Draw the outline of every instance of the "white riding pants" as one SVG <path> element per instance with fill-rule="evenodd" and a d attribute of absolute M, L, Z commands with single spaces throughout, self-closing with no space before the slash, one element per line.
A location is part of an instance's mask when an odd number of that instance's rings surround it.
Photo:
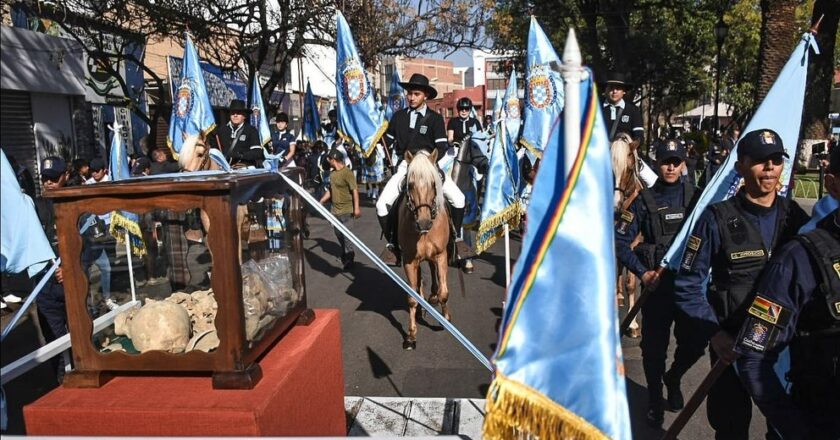
<path fill-rule="evenodd" d="M 399 165 L 396 172 L 385 185 L 376 203 L 377 216 L 383 216 L 388 215 L 389 207 L 395 203 L 399 195 L 402 185 L 407 173 L 407 161 L 402 161 Z M 465 197 L 458 187 L 447 174 L 443 183 L 443 194 L 446 200 L 455 208 L 465 208 Z"/>

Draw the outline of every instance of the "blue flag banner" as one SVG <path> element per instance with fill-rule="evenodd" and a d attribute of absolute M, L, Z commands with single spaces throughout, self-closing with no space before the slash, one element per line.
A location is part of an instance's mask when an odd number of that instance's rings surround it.
<path fill-rule="evenodd" d="M 564 102 L 564 91 L 562 78 L 559 73 L 551 68 L 551 63 L 560 63 L 560 59 L 535 17 L 531 16 L 530 31 L 529 30 L 526 70 L 524 124 L 521 142 L 535 157 L 541 157 L 542 153 L 549 138 L 553 123 L 561 113 Z"/>
<path fill-rule="evenodd" d="M 492 246 L 498 237 L 502 236 L 504 231 L 503 227 L 506 223 L 512 228 L 518 227 L 522 211 L 518 195 L 520 182 L 519 169 L 515 146 L 516 134 L 510 135 L 509 130 L 514 129 L 518 134 L 519 122 L 519 104 L 516 98 L 516 76 L 514 71 L 511 76 L 504 102 L 502 116 L 496 124 L 498 128 L 493 140 L 494 144 L 491 152 L 488 170 L 486 178 L 486 186 L 475 245 L 476 252 L 480 253 Z M 514 116 L 509 118 L 508 111 Z"/>
<path fill-rule="evenodd" d="M 520 101 L 518 97 L 518 83 L 515 69 L 512 69 L 509 81 L 507 86 L 502 105 L 502 113 L 501 118 L 505 126 L 511 147 L 515 150 L 518 142 L 520 129 L 522 123 Z"/>
<path fill-rule="evenodd" d="M 336 14 L 337 28 L 336 47 L 337 55 L 336 82 L 337 92 L 338 133 L 346 140 L 360 147 L 366 158 L 372 153 L 375 146 L 387 129 L 388 122 L 383 120 L 383 114 L 378 110 L 374 97 L 374 90 L 368 79 L 357 50 L 349 26 L 340 11 Z"/>
<path fill-rule="evenodd" d="M 183 148 L 191 150 L 183 152 L 186 158 L 190 158 L 194 156 L 192 149 L 196 144 L 195 139 L 205 136 L 216 126 L 203 74 L 199 64 L 198 55 L 189 35 L 185 35 L 185 49 L 182 72 L 176 94 L 173 98 L 173 107 L 167 140 L 167 144 L 173 153 L 173 157 L 180 160 Z"/>
<path fill-rule="evenodd" d="M 0 193 L 2 209 L 0 209 L 1 222 L 0 227 L 0 273 L 18 273 L 26 270 L 31 278 L 46 266 L 46 262 L 56 258 L 48 240 L 44 233 L 32 199 L 22 191 L 15 173 L 4 152 L 0 150 Z"/>
<path fill-rule="evenodd" d="M 581 84 L 582 125 L 563 129 L 581 130 L 581 143 L 576 157 L 564 157 L 563 133 L 553 134 L 534 184 L 534 192 L 528 210 L 528 224 L 520 258 L 515 265 L 504 311 L 499 344 L 494 357 L 496 376 L 488 391 L 484 437 L 492 439 L 520 438 L 527 434 L 535 438 L 631 439 L 631 432 L 615 299 L 615 262 L 613 236 L 612 179 L 610 145 L 590 71 L 589 78 Z M 572 161 L 571 170 L 566 178 L 566 160 Z"/>
<path fill-rule="evenodd" d="M 790 187 L 792 176 L 792 162 L 796 157 L 806 83 L 810 50 L 820 53 L 813 35 L 805 33 L 771 88 L 742 134 L 761 129 L 772 129 L 779 134 L 789 158 L 785 160 L 783 172 L 780 178 L 782 187 L 779 194 L 784 197 Z M 722 201 L 736 194 L 741 185 L 742 178 L 734 168 L 737 157 L 737 143 L 702 193 L 695 207 L 689 216 L 660 264 L 664 267 L 676 271 L 682 259 L 687 238 L 701 215 L 708 205 Z"/>
<path fill-rule="evenodd" d="M 265 106 L 262 97 L 259 79 L 259 75 L 255 75 L 253 81 L 251 89 L 250 100 L 252 112 L 250 116 L 250 124 L 257 129 L 260 139 L 260 143 L 264 148 L 271 140 L 271 133 Z"/>
<path fill-rule="evenodd" d="M 307 85 L 304 104 L 304 117 L 302 135 L 304 141 L 313 142 L 317 140 L 321 131 L 320 116 L 317 102 L 313 93 L 312 93 L 309 81 L 307 81 Z"/>
<path fill-rule="evenodd" d="M 141 257 L 146 254 L 146 247 L 139 224 L 140 219 L 139 215 L 128 211 L 119 210 L 111 213 L 111 221 L 109 231 L 112 236 L 121 244 L 125 244 L 126 236 L 126 232 L 128 232 L 131 250 L 133 254 Z M 110 176 L 112 181 L 117 181 L 131 178 L 129 163 L 125 146 L 120 135 L 121 126 L 115 122 L 113 128 L 114 133 L 110 150 L 109 167 Z"/>
<path fill-rule="evenodd" d="M 395 67 L 392 73 L 386 109 L 385 110 L 385 119 L 389 121 L 395 112 L 399 111 L 407 106 L 404 90 L 400 85 L 400 80 L 399 73 Z"/>

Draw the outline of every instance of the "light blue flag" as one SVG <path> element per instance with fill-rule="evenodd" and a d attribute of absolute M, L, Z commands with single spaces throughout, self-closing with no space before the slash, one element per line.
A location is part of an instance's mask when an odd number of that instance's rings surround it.
<path fill-rule="evenodd" d="M 515 146 L 516 134 L 510 135 L 511 128 L 518 134 L 519 124 L 519 104 L 516 98 L 516 78 L 514 70 L 511 75 L 504 101 L 502 116 L 496 124 L 497 130 L 490 158 L 486 181 L 486 186 L 475 245 L 476 252 L 480 253 L 489 248 L 504 232 L 504 225 L 508 224 L 510 228 L 515 228 L 519 225 L 522 209 L 518 195 L 520 190 L 520 179 L 518 161 Z"/>
<path fill-rule="evenodd" d="M 783 172 L 780 179 L 782 186 L 780 195 L 785 196 L 790 186 L 792 175 L 792 161 L 796 156 L 808 67 L 809 54 L 812 48 L 816 54 L 820 54 L 813 35 L 805 33 L 763 101 L 742 134 L 761 129 L 773 129 L 781 138 L 789 158 L 785 160 Z M 687 238 L 701 215 L 708 205 L 725 200 L 736 194 L 741 184 L 742 178 L 734 168 L 737 157 L 737 143 L 702 193 L 697 203 L 660 264 L 676 272 L 682 259 Z"/>
<path fill-rule="evenodd" d="M 130 246 L 132 253 L 138 256 L 142 256 L 146 254 L 146 249 L 139 223 L 140 219 L 139 215 L 131 212 L 118 210 L 111 213 L 110 227 L 109 232 L 119 243 L 125 245 L 126 233 L 127 231 L 129 236 Z M 129 161 L 124 143 L 120 134 L 122 126 L 115 122 L 112 128 L 114 130 L 110 151 L 109 166 L 109 171 L 112 181 L 117 181 L 131 178 L 130 172 Z"/>
<path fill-rule="evenodd" d="M 400 79 L 399 74 L 396 68 L 394 68 L 392 73 L 389 92 L 385 112 L 385 118 L 388 122 L 392 118 L 393 114 L 407 106 L 404 90 L 400 85 Z"/>
<path fill-rule="evenodd" d="M 0 273 L 17 273 L 27 270 L 30 277 L 40 272 L 46 266 L 46 262 L 56 258 L 48 240 L 44 233 L 32 199 L 21 190 L 15 172 L 12 168 L 4 152 L 0 151 L 0 185 L 2 199 L 0 213 L 2 217 L 0 247 Z"/>
<path fill-rule="evenodd" d="M 564 157 L 561 132 L 551 137 L 534 184 L 534 191 L 527 213 L 529 219 L 520 259 L 516 263 L 509 288 L 498 347 L 494 357 L 496 376 L 488 391 L 484 438 L 503 439 L 530 436 L 534 438 L 597 438 L 623 440 L 631 438 L 631 432 L 615 299 L 615 261 L 613 235 L 612 178 L 610 147 L 591 73 L 581 85 L 582 124 L 568 129 L 581 130 L 581 144 L 576 157 Z M 566 178 L 566 161 L 572 162 Z"/>
<path fill-rule="evenodd" d="M 561 112 L 564 104 L 564 91 L 562 78 L 558 72 L 551 68 L 551 63 L 560 63 L 560 59 L 552 46 L 550 41 L 538 23 L 536 18 L 532 16 L 529 30 L 526 70 L 524 125 L 521 142 L 529 151 L 530 155 L 537 158 L 541 156 L 547 142 L 552 129 L 552 124 Z"/>
<path fill-rule="evenodd" d="M 173 107 L 167 140 L 167 144 L 172 151 L 173 157 L 181 161 L 180 156 L 184 147 L 191 151 L 183 151 L 185 158 L 190 159 L 195 155 L 191 149 L 196 145 L 193 139 L 205 135 L 215 128 L 215 122 L 209 97 L 197 53 L 189 34 L 186 33 L 183 66 L 176 94 L 173 98 Z"/>
<path fill-rule="evenodd" d="M 304 117 L 302 135 L 304 140 L 310 142 L 315 142 L 319 137 L 319 133 L 321 132 L 320 119 L 320 115 L 318 109 L 318 105 L 314 95 L 311 90 L 311 86 L 308 80 L 307 85 L 304 104 Z"/>
<path fill-rule="evenodd" d="M 802 234 L 806 233 L 816 228 L 817 223 L 827 216 L 835 210 L 840 207 L 840 202 L 829 195 L 827 195 L 817 201 L 813 208 L 811 218 L 808 223 L 802 226 L 798 232 Z"/>
<path fill-rule="evenodd" d="M 367 77 L 365 69 L 358 54 L 349 26 L 340 11 L 336 13 L 337 29 L 336 45 L 337 55 L 336 82 L 337 94 L 338 132 L 340 136 L 360 147 L 366 158 L 373 152 L 375 146 L 387 129 L 388 122 L 383 119 L 382 113 L 378 111 L 374 97 L 374 90 Z"/>
<path fill-rule="evenodd" d="M 496 91 L 496 97 L 495 95 L 493 114 L 493 118 L 494 124 L 500 120 L 503 106 L 503 96 L 500 96 L 499 91 Z"/>
<path fill-rule="evenodd" d="M 522 122 L 521 115 L 520 101 L 518 97 L 518 89 L 517 78 L 515 69 L 512 69 L 502 104 L 502 114 L 501 118 L 505 126 L 509 142 L 515 151 L 519 138 L 519 134 Z"/>
<path fill-rule="evenodd" d="M 260 145 L 264 147 L 271 141 L 271 133 L 265 106 L 262 98 L 261 87 L 259 81 L 259 75 L 255 75 L 252 83 L 250 100 L 252 112 L 250 116 L 250 124 L 257 129 L 260 140 Z"/>

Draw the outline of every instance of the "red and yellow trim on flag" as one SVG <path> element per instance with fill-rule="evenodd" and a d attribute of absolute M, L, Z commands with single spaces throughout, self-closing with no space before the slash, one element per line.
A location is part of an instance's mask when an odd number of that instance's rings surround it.
<path fill-rule="evenodd" d="M 569 179 L 565 189 L 554 211 L 550 216 L 551 220 L 537 250 L 537 256 L 531 266 L 525 270 L 525 280 L 522 293 L 514 307 L 514 311 L 504 333 L 496 356 L 499 357 L 503 355 L 507 347 L 511 330 L 515 324 L 522 307 L 535 280 L 539 269 L 552 242 L 556 235 L 556 231 L 562 219 L 571 198 L 572 193 L 577 183 L 592 135 L 596 119 L 598 108 L 597 96 L 593 88 L 586 114 L 586 123 L 583 129 L 579 151 L 569 175 Z"/>
<path fill-rule="evenodd" d="M 610 438 L 606 434 L 583 418 L 546 397 L 536 390 L 528 386 L 512 380 L 497 372 L 494 380 L 489 390 L 485 408 L 486 412 L 483 430 L 483 439 L 505 440 L 525 437 L 544 439 L 608 440 Z"/>
<path fill-rule="evenodd" d="M 497 370 L 493 382 L 488 390 L 483 436 L 488 439 L 505 439 L 531 437 L 543 439 L 564 438 L 590 440 L 609 438 L 605 433 L 588 421 L 531 387 L 510 379 Z M 567 183 L 553 212 L 547 214 L 550 220 L 541 237 L 537 237 L 535 241 L 538 245 L 536 255 L 530 267 L 525 268 L 522 292 L 513 306 L 514 310 L 505 328 L 496 357 L 501 357 L 506 351 L 512 330 L 516 323 L 525 302 L 537 276 L 538 271 L 555 237 L 581 173 L 595 125 L 598 108 L 597 95 L 593 87 L 586 111 L 580 146 Z"/>

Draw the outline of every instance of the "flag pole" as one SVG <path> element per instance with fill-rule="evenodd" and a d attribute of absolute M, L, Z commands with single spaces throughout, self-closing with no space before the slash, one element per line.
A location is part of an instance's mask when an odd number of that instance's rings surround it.
<path fill-rule="evenodd" d="M 504 224 L 505 246 L 505 272 L 506 278 L 505 287 L 508 288 L 510 284 L 511 273 L 510 254 L 509 229 L 509 225 L 507 222 Z"/>
<path fill-rule="evenodd" d="M 565 165 L 564 172 L 564 177 L 568 177 L 580 146 L 580 122 L 581 118 L 580 111 L 580 83 L 583 77 L 582 57 L 574 29 L 570 27 L 562 58 L 562 76 L 564 81 L 565 101 L 563 113 L 564 117 L 564 138 L 565 154 L 564 161 Z"/>
<path fill-rule="evenodd" d="M 136 301 L 135 281 L 133 271 L 133 266 L 131 249 L 130 244 L 130 234 L 127 228 L 125 231 L 125 243 L 127 259 L 129 273 L 130 283 L 131 296 L 132 302 Z"/>

